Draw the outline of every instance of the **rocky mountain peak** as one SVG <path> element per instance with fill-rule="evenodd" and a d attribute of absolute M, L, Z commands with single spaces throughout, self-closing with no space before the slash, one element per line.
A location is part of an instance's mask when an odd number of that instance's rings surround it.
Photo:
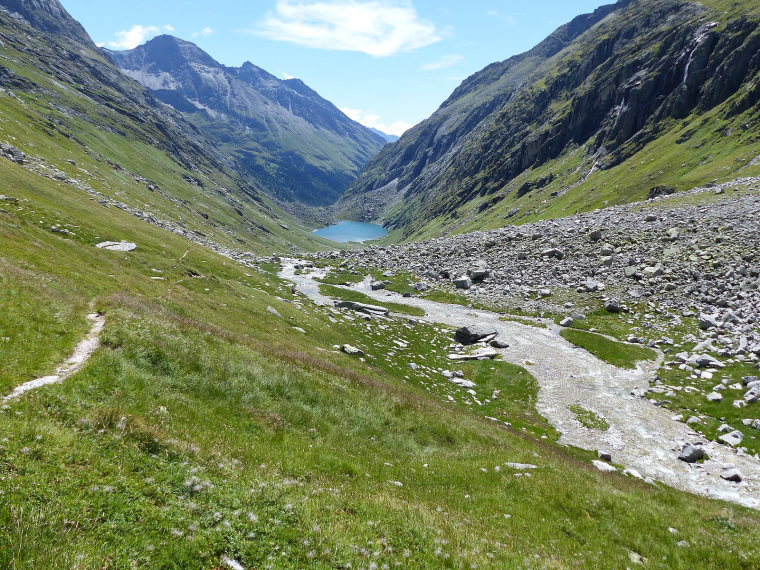
<path fill-rule="evenodd" d="M 145 44 L 132 50 L 118 52 L 119 60 L 126 60 L 142 64 L 148 62 L 151 71 L 158 71 L 171 72 L 191 63 L 200 64 L 210 67 L 222 67 L 212 58 L 208 54 L 192 43 L 170 35 L 161 35 L 152 39 Z"/>
<path fill-rule="evenodd" d="M 60 36 L 76 42 L 90 48 L 96 48 L 94 43 L 81 24 L 70 15 L 58 0 L 0 0 L 0 8 L 20 17 L 33 27 L 43 32 Z"/>
<path fill-rule="evenodd" d="M 156 37 L 144 45 L 128 51 L 109 52 L 111 59 L 128 75 L 152 91 L 157 98 L 183 112 L 202 129 L 206 129 L 231 151 L 247 173 L 257 180 L 266 191 L 280 199 L 322 206 L 332 204 L 355 178 L 359 171 L 384 144 L 384 140 L 366 128 L 352 121 L 333 105 L 299 80 L 282 80 L 247 60 L 240 68 L 222 65 L 193 43 L 165 35 Z"/>

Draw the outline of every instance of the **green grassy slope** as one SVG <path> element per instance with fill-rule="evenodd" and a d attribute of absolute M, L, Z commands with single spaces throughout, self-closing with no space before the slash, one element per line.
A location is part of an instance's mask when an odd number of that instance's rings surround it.
<path fill-rule="evenodd" d="M 161 220 L 167 220 L 178 228 L 233 249 L 263 252 L 325 247 L 325 242 L 312 237 L 298 221 L 284 212 L 238 174 L 234 164 L 198 131 L 178 115 L 157 102 L 136 83 L 124 76 L 99 53 L 55 36 L 44 35 L 0 12 L 0 75 L 4 89 L 0 94 L 0 142 L 16 146 L 28 155 L 27 167 L 59 179 L 67 185 L 98 192 L 94 199 L 113 199 Z"/>
<path fill-rule="evenodd" d="M 468 363 L 464 374 L 477 382 L 482 407 L 435 371 L 450 366 L 445 356 L 452 332 L 399 320 L 382 327 L 319 309 L 296 297 L 275 276 L 244 267 L 111 207 L 106 209 L 77 190 L 31 174 L 16 165 L 1 161 L 6 199 L 0 209 L 0 393 L 53 369 L 83 334 L 90 303 L 108 318 L 102 346 L 85 369 L 62 385 L 46 387 L 0 409 L 0 568 L 218 568 L 226 555 L 249 568 L 334 568 L 338 567 L 479 568 L 619 568 L 629 566 L 632 554 L 643 556 L 653 568 L 755 568 L 760 562 L 760 515 L 746 509 L 702 499 L 614 474 L 601 474 L 590 465 L 591 455 L 555 445 L 556 435 L 535 412 L 536 384 L 526 371 L 497 362 Z M 140 248 L 129 254 L 94 249 L 97 236 L 136 240 Z M 364 361 L 333 350 L 343 342 L 359 346 L 367 355 Z M 76 237 L 49 231 L 52 220 L 66 222 Z M 506 466 L 508 462 L 536 464 L 529 476 Z M 485 414 L 513 424 L 512 429 L 484 418 Z M 411 360 L 425 366 L 424 371 L 411 371 Z"/>

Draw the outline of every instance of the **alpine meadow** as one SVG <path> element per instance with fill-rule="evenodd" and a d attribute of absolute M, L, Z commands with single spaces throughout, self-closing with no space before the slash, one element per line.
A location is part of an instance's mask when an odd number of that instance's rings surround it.
<path fill-rule="evenodd" d="M 576 16 L 523 54 L 471 34 L 470 22 L 504 26 L 504 37 L 543 27 L 557 15 L 522 1 L 472 3 L 419 0 L 221 0 L 214 10 L 191 3 L 87 5 L 87 23 L 74 18 L 76 0 L 0 0 L 0 568 L 12 570 L 195 569 L 678 569 L 755 570 L 760 567 L 760 4 L 753 0 L 620 0 L 608 5 L 580 0 L 560 2 Z M 447 98 L 429 117 L 408 128 L 402 111 L 434 96 L 415 87 L 418 75 L 433 88 L 454 81 Z M 87 28 L 106 24 L 120 39 L 101 43 Z M 144 24 L 119 33 L 110 9 Z M 343 223 L 344 232 L 340 244 L 314 232 Z M 495 63 L 466 71 L 477 53 Z M 367 109 L 377 99 L 386 101 L 381 120 Z M 379 83 L 361 84 L 362 72 L 378 75 Z M 156 27 L 168 11 L 176 20 Z"/>

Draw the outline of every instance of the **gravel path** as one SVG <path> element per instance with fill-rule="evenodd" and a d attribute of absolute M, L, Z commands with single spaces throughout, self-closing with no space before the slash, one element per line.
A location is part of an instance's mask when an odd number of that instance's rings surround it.
<path fill-rule="evenodd" d="M 27 382 L 15 388 L 12 393 L 2 398 L 5 402 L 19 398 L 27 392 L 50 384 L 61 383 L 82 369 L 100 345 L 100 335 L 105 325 L 105 317 L 98 314 L 91 314 L 86 317 L 93 324 L 88 334 L 77 346 L 73 354 L 56 370 L 55 374 Z"/>
<path fill-rule="evenodd" d="M 500 320 L 501 314 L 414 298 L 405 298 L 398 294 L 386 291 L 372 291 L 367 280 L 352 287 L 379 301 L 391 301 L 425 309 L 427 315 L 419 320 L 459 327 L 475 323 L 487 324 L 499 331 L 499 337 L 510 344 L 510 348 L 498 351 L 506 361 L 527 367 L 540 383 L 538 409 L 562 434 L 560 443 L 586 449 L 611 452 L 614 461 L 644 478 L 650 478 L 682 490 L 713 498 L 726 500 L 754 508 L 760 508 L 760 462 L 749 456 L 741 456 L 729 447 L 710 442 L 687 425 L 672 418 L 671 412 L 655 405 L 651 401 L 629 395 L 634 388 L 646 386 L 661 362 L 642 363 L 635 371 L 623 370 L 605 363 L 563 339 L 556 327 L 544 329 Z M 285 263 L 282 276 L 297 284 L 298 290 L 324 304 L 327 298 L 318 294 L 318 284 L 313 281 L 317 274 L 295 275 L 293 260 Z M 605 418 L 611 426 L 607 432 L 583 428 L 567 407 L 578 403 Z M 701 464 L 687 464 L 677 459 L 681 445 L 701 442 L 710 459 Z M 745 478 L 740 484 L 724 481 L 720 476 L 724 468 L 737 467 Z"/>

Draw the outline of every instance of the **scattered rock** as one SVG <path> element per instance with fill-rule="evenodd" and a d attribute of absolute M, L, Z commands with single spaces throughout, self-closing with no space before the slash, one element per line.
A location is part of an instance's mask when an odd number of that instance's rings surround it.
<path fill-rule="evenodd" d="M 27 157 L 25 153 L 16 147 L 12 145 L 3 142 L 0 146 L 0 153 L 6 158 L 18 164 L 23 164 L 27 162 Z"/>
<path fill-rule="evenodd" d="M 471 283 L 470 278 L 466 276 L 463 276 L 454 280 L 454 285 L 455 283 L 456 288 L 460 289 L 467 290 L 471 288 Z"/>
<path fill-rule="evenodd" d="M 721 325 L 718 321 L 718 316 L 709 314 L 701 314 L 699 317 L 699 327 L 703 330 L 710 330 L 714 328 L 717 328 Z"/>
<path fill-rule="evenodd" d="M 596 292 L 602 291 L 605 289 L 605 285 L 598 281 L 592 279 L 588 279 L 581 288 L 585 292 L 591 293 Z"/>
<path fill-rule="evenodd" d="M 478 260 L 471 269 L 469 269 L 467 273 L 471 280 L 476 283 L 482 282 L 485 279 L 490 275 L 490 271 L 486 262 L 482 260 Z"/>
<path fill-rule="evenodd" d="M 743 479 L 742 475 L 738 469 L 734 468 L 724 469 L 721 474 L 721 478 L 725 480 L 738 483 L 742 481 Z"/>
<path fill-rule="evenodd" d="M 648 392 L 649 392 L 649 388 L 643 387 L 638 387 L 633 389 L 630 393 L 633 396 L 637 398 L 645 398 Z"/>
<path fill-rule="evenodd" d="M 504 464 L 504 466 L 511 469 L 523 471 L 526 470 L 533 470 L 538 469 L 538 466 L 531 464 L 513 463 L 509 462 Z"/>
<path fill-rule="evenodd" d="M 474 382 L 466 380 L 461 378 L 454 376 L 449 377 L 449 381 L 459 386 L 469 389 L 475 388 L 477 386 Z"/>
<path fill-rule="evenodd" d="M 375 281 L 371 283 L 371 290 L 376 291 L 385 289 L 385 283 L 381 281 Z"/>
<path fill-rule="evenodd" d="M 603 461 L 597 460 L 593 460 L 592 462 L 595 467 L 600 471 L 605 472 L 617 472 L 618 470 L 617 468 Z"/>
<path fill-rule="evenodd" d="M 744 434 L 740 431 L 736 430 L 733 432 L 719 436 L 718 440 L 732 447 L 735 447 L 741 444 L 744 438 Z"/>
<path fill-rule="evenodd" d="M 564 251 L 557 248 L 552 248 L 543 251 L 541 255 L 544 257 L 554 258 L 555 259 L 560 260 L 564 259 L 565 255 Z"/>
<path fill-rule="evenodd" d="M 112 251 L 125 252 L 129 252 L 133 251 L 137 249 L 137 245 L 133 243 L 124 241 L 120 242 L 106 241 L 96 245 L 97 248 Z"/>
<path fill-rule="evenodd" d="M 478 360 L 494 359 L 497 355 L 497 352 L 492 348 L 485 348 L 479 349 L 471 353 L 467 354 L 450 354 L 449 359 L 457 361 Z"/>
<path fill-rule="evenodd" d="M 705 458 L 704 450 L 700 447 L 689 444 L 686 444 L 682 449 L 678 457 L 678 459 L 687 463 L 695 463 Z"/>
<path fill-rule="evenodd" d="M 694 355 L 687 360 L 687 364 L 701 368 L 724 368 L 725 364 L 713 357 L 709 355 Z"/>
<path fill-rule="evenodd" d="M 668 185 L 659 185 L 661 186 L 656 186 L 651 189 L 648 195 L 648 199 L 651 200 L 662 196 L 666 196 L 674 194 L 677 190 L 673 187 Z"/>
<path fill-rule="evenodd" d="M 268 306 L 266 310 L 273 315 L 279 318 L 283 318 L 282 316 L 274 307 Z"/>
<path fill-rule="evenodd" d="M 340 301 L 336 303 L 336 307 L 345 308 L 359 312 L 377 316 L 385 316 L 389 314 L 390 310 L 385 307 L 351 301 Z"/>
<path fill-rule="evenodd" d="M 344 344 L 341 348 L 342 352 L 349 355 L 363 356 L 365 353 L 361 350 L 353 346 L 348 344 Z"/>
<path fill-rule="evenodd" d="M 575 322 L 573 318 L 569 317 L 568 317 L 560 321 L 560 326 L 565 327 L 565 328 L 572 327 Z"/>

